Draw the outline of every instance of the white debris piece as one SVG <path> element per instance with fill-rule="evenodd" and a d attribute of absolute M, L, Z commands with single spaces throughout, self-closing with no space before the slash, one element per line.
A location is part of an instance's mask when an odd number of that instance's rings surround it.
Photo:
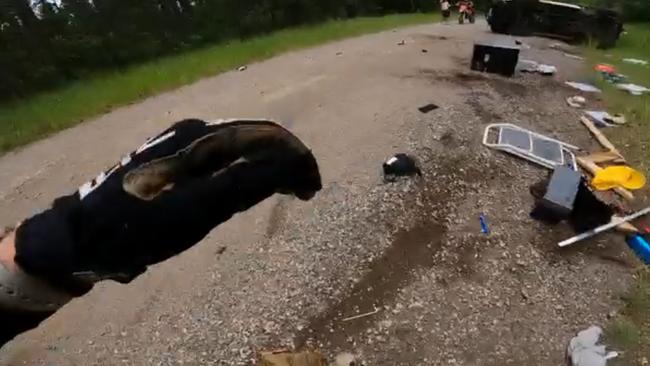
<path fill-rule="evenodd" d="M 631 64 L 641 65 L 646 66 L 644 65 L 648 65 L 648 61 L 643 60 L 639 59 L 631 58 L 625 58 L 624 57 L 623 62 Z"/>
<path fill-rule="evenodd" d="M 540 64 L 538 67 L 537 71 L 541 74 L 546 75 L 552 75 L 556 73 L 557 72 L 557 68 L 554 66 L 550 65 Z"/>
<path fill-rule="evenodd" d="M 585 113 L 589 118 L 595 122 L 597 126 L 602 127 L 610 127 L 614 126 L 614 117 L 609 114 L 608 112 L 604 111 L 585 111 Z"/>
<path fill-rule="evenodd" d="M 586 98 L 585 98 L 581 96 L 573 96 L 568 98 L 567 99 L 567 104 L 572 107 L 577 108 L 581 108 L 585 106 L 586 102 Z"/>
<path fill-rule="evenodd" d="M 606 366 L 608 360 L 618 356 L 618 352 L 607 352 L 605 345 L 598 345 L 599 340 L 603 332 L 601 328 L 596 326 L 593 326 L 588 329 L 577 334 L 579 335 L 571 340 L 567 350 L 567 354 L 570 359 L 573 366 Z"/>
<path fill-rule="evenodd" d="M 567 81 L 565 84 L 576 89 L 586 92 L 601 93 L 601 90 L 594 86 L 589 84 L 577 82 L 573 82 Z"/>
<path fill-rule="evenodd" d="M 566 57 L 578 60 L 585 60 L 585 58 L 581 56 L 569 53 L 564 53 L 563 55 Z"/>
<path fill-rule="evenodd" d="M 531 60 L 524 60 L 519 61 L 518 67 L 520 71 L 527 72 L 536 72 L 545 75 L 552 75 L 557 72 L 557 68 L 551 65 L 541 64 L 535 61 Z"/>
<path fill-rule="evenodd" d="M 617 84 L 617 88 L 627 91 L 631 94 L 637 96 L 639 96 L 650 91 L 650 89 L 646 88 L 646 87 L 634 84 L 628 83 L 626 84 Z"/>
<path fill-rule="evenodd" d="M 526 72 L 536 72 L 539 66 L 538 62 L 532 60 L 522 59 L 523 60 L 519 60 L 518 67 L 521 71 Z"/>
<path fill-rule="evenodd" d="M 241 72 L 247 70 L 247 66 L 242 66 L 237 69 L 240 73 Z"/>

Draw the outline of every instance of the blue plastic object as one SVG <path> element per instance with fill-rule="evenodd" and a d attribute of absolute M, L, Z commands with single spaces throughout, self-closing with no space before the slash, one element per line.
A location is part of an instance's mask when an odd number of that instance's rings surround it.
<path fill-rule="evenodd" d="M 642 260 L 648 265 L 650 265 L 650 243 L 641 235 L 638 234 L 633 236 L 628 237 L 627 242 L 631 249 L 636 253 L 638 257 Z"/>
<path fill-rule="evenodd" d="M 486 218 L 485 217 L 482 213 L 480 216 L 480 221 L 483 235 L 484 234 L 489 234 L 489 229 Z"/>

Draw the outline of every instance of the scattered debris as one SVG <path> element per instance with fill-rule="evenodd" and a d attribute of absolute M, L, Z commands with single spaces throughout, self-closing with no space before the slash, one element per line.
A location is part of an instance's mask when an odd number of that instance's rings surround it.
<path fill-rule="evenodd" d="M 623 62 L 630 64 L 643 65 L 643 66 L 648 65 L 648 61 L 643 60 L 639 59 L 631 58 L 625 58 L 624 57 Z"/>
<path fill-rule="evenodd" d="M 357 364 L 356 357 L 353 355 L 349 353 L 342 353 L 338 355 L 337 355 L 334 362 L 333 366 L 356 366 Z"/>
<path fill-rule="evenodd" d="M 519 46 L 520 46 L 521 49 L 531 49 L 531 46 L 519 40 L 515 40 L 515 44 Z"/>
<path fill-rule="evenodd" d="M 589 84 L 578 82 L 572 82 L 568 81 L 564 83 L 573 88 L 586 92 L 601 93 L 601 90 L 594 86 Z"/>
<path fill-rule="evenodd" d="M 340 51 L 336 53 L 336 56 L 340 56 L 344 54 L 342 53 L 344 52 Z"/>
<path fill-rule="evenodd" d="M 564 56 L 570 58 L 578 60 L 585 60 L 585 58 L 581 56 L 575 54 L 564 52 L 566 53 L 563 53 Z"/>
<path fill-rule="evenodd" d="M 503 45 L 496 43 L 475 43 L 474 48 L 471 65 L 471 69 L 477 71 L 499 74 L 510 77 L 514 75 L 519 57 L 519 48 L 515 46 Z"/>
<path fill-rule="evenodd" d="M 402 40 L 396 44 L 399 46 L 401 46 L 405 45 L 405 40 Z"/>
<path fill-rule="evenodd" d="M 341 321 L 344 322 L 346 322 L 363 318 L 371 316 L 377 314 L 382 309 L 378 309 L 376 308 L 375 310 L 367 313 L 357 315 L 342 319 Z"/>
<path fill-rule="evenodd" d="M 581 233 L 611 222 L 613 213 L 613 209 L 603 202 L 599 200 L 589 188 L 585 180 L 581 179 L 578 188 L 577 194 L 573 203 L 573 208 L 566 219 L 574 231 Z M 531 218 L 538 220 L 551 225 L 556 225 L 566 218 L 562 213 L 552 209 L 554 206 L 544 202 L 547 195 L 547 191 L 551 181 L 550 177 L 530 187 L 530 192 L 535 199 L 535 206 L 530 214 Z"/>
<path fill-rule="evenodd" d="M 593 176 L 603 169 L 587 157 L 578 157 L 577 160 L 581 167 Z M 629 201 L 634 201 L 634 196 L 631 192 L 624 188 L 620 187 L 615 187 L 613 190 L 624 198 Z"/>
<path fill-rule="evenodd" d="M 623 218 L 615 219 L 610 223 L 599 227 L 581 234 L 574 237 L 558 243 L 558 247 L 566 247 L 576 243 L 612 229 L 618 226 L 623 223 L 629 222 L 650 213 L 650 207 L 647 208 L 636 213 Z"/>
<path fill-rule="evenodd" d="M 297 353 L 294 353 L 287 350 L 277 350 L 279 351 L 261 352 L 261 366 L 325 366 L 327 365 L 325 357 L 320 352 L 314 351 L 309 351 Z"/>
<path fill-rule="evenodd" d="M 602 133 L 590 120 L 584 117 L 581 117 L 581 121 L 587 128 L 602 146 L 609 151 L 610 151 L 621 157 L 623 156 L 614 145 Z"/>
<path fill-rule="evenodd" d="M 585 111 L 585 115 L 587 116 L 600 127 L 614 127 L 614 117 L 609 114 L 608 112 L 604 111 Z"/>
<path fill-rule="evenodd" d="M 591 120 L 583 116 L 580 120 L 596 139 L 607 151 L 603 153 L 591 154 L 593 155 L 582 157 L 578 157 L 577 160 L 581 167 L 594 176 L 603 169 L 596 164 L 615 162 L 618 163 L 625 163 L 624 157 L 602 132 L 597 128 Z M 630 201 L 634 200 L 634 195 L 629 191 L 621 187 L 617 187 L 613 190 L 626 199 Z"/>
<path fill-rule="evenodd" d="M 568 98 L 567 99 L 567 104 L 572 107 L 577 108 L 582 108 L 585 106 L 586 102 L 586 98 L 585 98 L 581 96 L 573 96 Z"/>
<path fill-rule="evenodd" d="M 625 82 L 628 78 L 624 75 L 615 73 L 601 72 L 601 75 L 604 80 L 608 82 L 613 84 L 617 84 Z"/>
<path fill-rule="evenodd" d="M 571 362 L 572 366 L 605 366 L 608 360 L 618 357 L 618 352 L 606 352 L 606 347 L 598 344 L 603 331 L 600 327 L 594 326 L 586 330 L 578 333 L 578 335 L 571 340 L 567 350 L 567 355 Z"/>
<path fill-rule="evenodd" d="M 484 133 L 483 144 L 488 147 L 506 152 L 520 157 L 538 164 L 550 169 L 554 169 L 557 165 L 564 166 L 568 166 L 577 171 L 577 166 L 574 153 L 570 150 L 579 150 L 578 147 L 535 133 L 512 124 L 490 124 L 486 129 Z"/>
<path fill-rule="evenodd" d="M 481 230 L 483 234 L 489 234 L 489 227 L 487 223 L 487 220 L 484 214 L 481 214 L 480 217 Z"/>
<path fill-rule="evenodd" d="M 550 65 L 540 64 L 537 71 L 541 74 L 544 75 L 552 75 L 556 73 L 557 72 L 557 68 L 554 66 Z"/>
<path fill-rule="evenodd" d="M 634 84 L 628 83 L 626 84 L 618 84 L 617 87 L 618 88 L 622 90 L 628 91 L 631 95 L 639 96 L 650 91 L 650 89 L 646 88 L 646 87 Z"/>
<path fill-rule="evenodd" d="M 422 49 L 421 52 L 424 53 L 428 53 L 428 50 L 426 49 Z"/>
<path fill-rule="evenodd" d="M 400 154 L 395 155 L 388 160 L 383 164 L 383 168 L 384 176 L 386 181 L 394 181 L 397 177 L 408 176 L 416 176 L 414 175 L 422 176 L 422 172 L 414 158 L 406 154 Z"/>
<path fill-rule="evenodd" d="M 242 72 L 242 71 L 246 71 L 248 67 L 246 66 L 242 66 L 238 68 L 237 71 Z"/>
<path fill-rule="evenodd" d="M 648 265 L 650 265 L 650 244 L 647 240 L 646 237 L 637 233 L 637 234 L 629 236 L 626 241 L 631 249 L 633 250 L 642 261 Z"/>
<path fill-rule="evenodd" d="M 600 72 L 612 74 L 616 74 L 617 73 L 616 69 L 613 65 L 607 64 L 597 64 L 594 68 L 595 70 Z"/>
<path fill-rule="evenodd" d="M 429 104 L 428 104 L 417 109 L 420 111 L 420 112 L 425 114 L 430 112 L 439 108 L 437 105 L 431 103 Z"/>
<path fill-rule="evenodd" d="M 591 183 L 592 187 L 600 191 L 610 190 L 616 187 L 621 187 L 630 190 L 638 190 L 642 188 L 646 185 L 646 178 L 642 173 L 628 166 L 622 165 L 617 166 L 611 166 L 603 169 L 596 173 Z"/>
<path fill-rule="evenodd" d="M 519 61 L 517 66 L 521 72 L 536 72 L 539 66 L 538 62 L 532 60 L 523 59 Z"/>
<path fill-rule="evenodd" d="M 522 72 L 535 72 L 539 73 L 543 75 L 552 75 L 557 72 L 557 68 L 551 65 L 541 64 L 535 61 L 529 60 L 520 60 L 518 66 Z"/>
<path fill-rule="evenodd" d="M 575 47 L 568 45 L 560 43 L 553 43 L 549 45 L 548 48 L 560 51 L 567 52 L 575 50 Z"/>

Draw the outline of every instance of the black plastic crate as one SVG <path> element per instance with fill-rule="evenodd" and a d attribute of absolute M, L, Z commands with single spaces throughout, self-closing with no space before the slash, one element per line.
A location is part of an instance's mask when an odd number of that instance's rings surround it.
<path fill-rule="evenodd" d="M 520 51 L 518 47 L 493 43 L 475 43 L 474 48 L 471 66 L 472 70 L 499 74 L 510 77 L 514 75 L 518 61 Z"/>

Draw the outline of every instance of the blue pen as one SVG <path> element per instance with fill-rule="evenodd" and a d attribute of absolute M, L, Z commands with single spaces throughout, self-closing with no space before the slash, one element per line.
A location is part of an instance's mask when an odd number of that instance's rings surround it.
<path fill-rule="evenodd" d="M 486 218 L 485 217 L 482 213 L 480 216 L 480 221 L 482 229 L 482 233 L 485 234 L 489 234 L 489 230 Z"/>

